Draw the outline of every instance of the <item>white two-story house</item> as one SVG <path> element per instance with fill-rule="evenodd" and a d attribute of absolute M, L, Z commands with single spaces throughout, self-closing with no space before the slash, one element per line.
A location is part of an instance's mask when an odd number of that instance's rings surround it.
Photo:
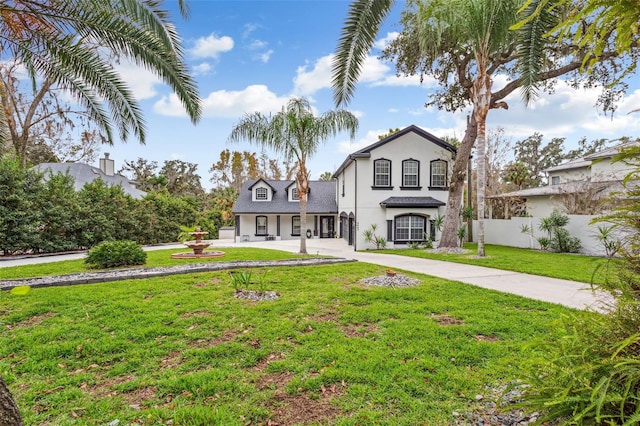
<path fill-rule="evenodd" d="M 544 170 L 548 177 L 548 185 L 536 188 L 530 188 L 497 195 L 492 198 L 507 198 L 518 200 L 524 204 L 524 208 L 519 211 L 533 217 L 543 217 L 548 215 L 555 209 L 571 214 L 594 214 L 607 208 L 606 200 L 610 194 L 623 190 L 622 181 L 634 167 L 622 161 L 614 161 L 614 157 L 623 149 L 640 143 L 633 141 L 611 147 L 590 155 L 572 160 Z M 590 208 L 578 210 L 574 210 L 582 204 L 586 204 Z M 584 198 L 584 202 L 578 203 L 571 201 Z M 509 216 L 505 211 L 505 217 Z"/>
<path fill-rule="evenodd" d="M 333 175 L 336 187 L 339 235 L 357 250 L 374 247 L 365 242 L 364 232 L 375 223 L 377 236 L 387 239 L 387 247 L 403 246 L 412 241 L 436 240 L 435 217 L 443 215 L 448 195 L 448 186 L 456 148 L 437 137 L 413 125 L 349 155 Z"/>

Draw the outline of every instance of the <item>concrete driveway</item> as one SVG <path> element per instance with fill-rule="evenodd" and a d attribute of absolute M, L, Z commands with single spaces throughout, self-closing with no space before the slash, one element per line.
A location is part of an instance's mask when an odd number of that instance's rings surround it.
<path fill-rule="evenodd" d="M 415 272 L 462 282 L 480 287 L 514 294 L 537 300 L 560 304 L 572 308 L 602 310 L 606 309 L 606 301 L 611 299 L 604 293 L 594 293 L 587 284 L 572 281 L 469 265 L 388 254 L 378 254 L 371 252 L 356 252 L 341 239 L 307 239 L 307 250 L 309 254 L 327 255 L 341 257 L 379 265 L 383 267 Z M 299 248 L 299 240 L 293 240 L 235 243 L 231 240 L 214 240 L 211 248 L 236 247 L 251 247 L 277 249 L 297 254 Z M 0 268 L 4 267 L 84 258 L 84 253 L 25 258 L 0 261 Z M 144 247 L 146 250 L 160 250 L 185 246 L 179 244 Z M 0 269 L 0 280 L 2 274 Z"/>

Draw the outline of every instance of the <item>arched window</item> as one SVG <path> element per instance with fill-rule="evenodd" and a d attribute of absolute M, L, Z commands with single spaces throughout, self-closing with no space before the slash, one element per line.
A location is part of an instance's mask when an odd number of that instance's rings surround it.
<path fill-rule="evenodd" d="M 435 188 L 447 188 L 447 162 L 443 160 L 435 160 L 431 162 L 431 178 L 430 187 Z"/>
<path fill-rule="evenodd" d="M 395 241 L 421 241 L 425 240 L 426 226 L 426 220 L 424 216 L 410 215 L 404 215 L 395 217 Z"/>
<path fill-rule="evenodd" d="M 391 185 L 391 161 L 386 159 L 379 159 L 374 161 L 374 187 L 385 188 L 389 188 Z"/>
<path fill-rule="evenodd" d="M 419 161 L 413 159 L 409 159 L 402 162 L 402 188 L 419 188 Z"/>

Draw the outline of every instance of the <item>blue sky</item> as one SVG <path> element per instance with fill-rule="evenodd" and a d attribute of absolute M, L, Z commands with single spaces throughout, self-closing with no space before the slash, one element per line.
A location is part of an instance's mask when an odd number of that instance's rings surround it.
<path fill-rule="evenodd" d="M 169 89 L 150 73 L 132 66 L 120 65 L 120 70 L 141 102 L 148 127 L 146 146 L 134 140 L 105 147 L 102 152 L 109 152 L 119 168 L 125 160 L 135 160 L 139 157 L 162 164 L 165 160 L 176 159 L 196 163 L 204 186 L 211 187 L 209 169 L 223 149 L 261 151 L 257 145 L 226 143 L 232 128 L 245 113 L 260 111 L 266 114 L 279 111 L 292 96 L 306 96 L 318 114 L 334 108 L 330 83 L 330 63 L 349 4 L 346 0 L 242 1 L 190 0 L 191 18 L 185 21 L 177 12 L 177 0 L 168 0 L 166 5 L 172 12 L 186 52 L 186 60 L 197 81 L 204 108 L 200 122 L 193 126 Z M 380 49 L 374 49 L 368 60 L 353 100 L 347 108 L 360 118 L 360 128 L 357 138 L 351 143 L 346 134 L 328 140 L 308 165 L 314 180 L 325 171 L 334 171 L 349 153 L 377 140 L 377 136 L 393 128 L 415 124 L 438 136 L 463 137 L 467 110 L 454 114 L 424 107 L 428 95 L 433 89 L 429 82 L 420 84 L 418 78 L 397 78 L 393 64 L 377 60 Z M 631 87 L 613 118 L 598 112 L 594 105 L 600 89 L 574 90 L 563 82 L 558 83 L 555 95 L 544 95 L 535 103 L 525 108 L 517 92 L 508 97 L 509 110 L 490 111 L 488 128 L 501 127 L 514 142 L 538 131 L 547 138 L 566 137 L 565 149 L 574 149 L 580 137 L 613 139 L 623 136 L 640 137 L 640 113 L 627 114 L 630 110 L 640 108 L 640 80 L 636 74 L 629 80 Z M 398 2 L 379 34 L 379 47 L 400 28 L 398 19 L 405 2 Z M 501 87 L 505 79 L 498 75 L 494 80 L 494 87 Z"/>

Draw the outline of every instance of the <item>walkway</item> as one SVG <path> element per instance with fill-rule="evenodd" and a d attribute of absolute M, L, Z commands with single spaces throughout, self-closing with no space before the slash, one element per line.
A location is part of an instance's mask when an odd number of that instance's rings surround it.
<path fill-rule="evenodd" d="M 390 268 L 415 272 L 457 281 L 485 288 L 514 294 L 537 300 L 554 303 L 577 309 L 603 309 L 604 294 L 594 294 L 587 284 L 571 281 L 464 264 L 424 259 L 418 259 L 405 256 L 367 252 L 356 252 L 341 239 L 313 239 L 307 241 L 307 253 L 342 257 L 379 265 Z M 275 249 L 297 253 L 299 248 L 299 241 L 295 240 L 260 242 L 234 243 L 228 240 L 215 240 L 211 247 L 254 247 Z M 84 258 L 84 253 L 72 254 L 0 261 L 0 268 L 4 267 Z M 184 245 L 171 245 L 147 247 L 146 250 L 155 250 L 180 247 Z"/>

